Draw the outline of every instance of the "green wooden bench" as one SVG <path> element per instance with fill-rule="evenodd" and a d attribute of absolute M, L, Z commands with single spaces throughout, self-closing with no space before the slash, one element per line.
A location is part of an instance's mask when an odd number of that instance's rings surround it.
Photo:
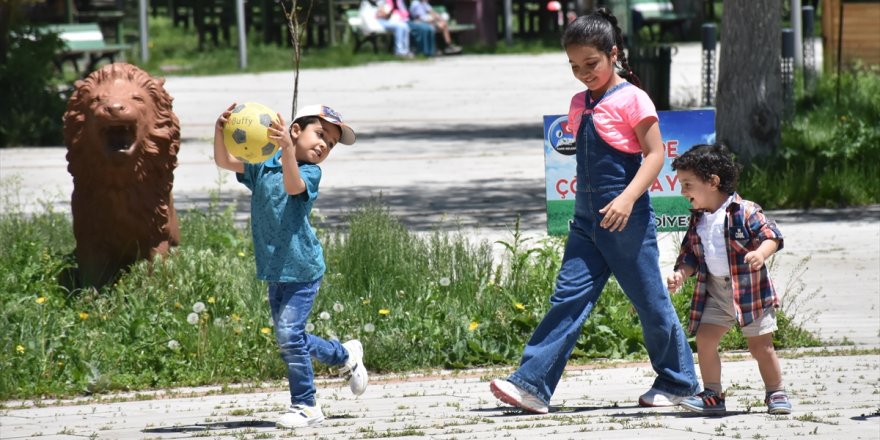
<path fill-rule="evenodd" d="M 348 28 L 354 40 L 354 53 L 358 52 L 363 45 L 367 43 L 372 44 L 374 53 L 378 53 L 379 40 L 383 38 L 387 39 L 386 43 L 390 51 L 393 52 L 393 36 L 384 30 L 367 33 L 363 32 L 362 21 L 357 8 L 354 8 L 345 10 L 345 14 L 347 22 Z"/>
<path fill-rule="evenodd" d="M 361 20 L 357 8 L 345 9 L 345 13 L 347 24 L 355 43 L 354 51 L 358 52 L 363 45 L 369 42 L 373 47 L 374 53 L 378 53 L 379 39 L 388 38 L 387 44 L 389 52 L 393 52 L 393 37 L 387 31 L 374 32 L 367 34 L 363 32 Z M 459 23 L 455 20 L 451 18 L 445 6 L 439 5 L 432 5 L 433 10 L 439 14 L 447 22 L 449 30 L 453 34 L 458 32 L 471 31 L 477 27 L 474 24 L 466 23 Z"/>
<path fill-rule="evenodd" d="M 64 63 L 71 63 L 78 74 L 85 76 L 94 71 L 101 59 L 113 63 L 118 56 L 124 60 L 125 51 L 129 50 L 130 46 L 125 44 L 106 44 L 98 23 L 80 23 L 78 24 L 55 24 L 42 27 L 40 32 L 57 34 L 64 43 L 64 48 L 56 55 L 55 64 L 58 69 L 62 71 Z M 81 59 L 86 61 L 85 69 L 81 71 L 79 63 Z"/>
<path fill-rule="evenodd" d="M 432 9 L 440 15 L 447 23 L 449 31 L 453 34 L 459 32 L 472 31 L 476 29 L 475 25 L 471 23 L 460 23 L 451 17 L 444 5 L 432 5 Z"/>
<path fill-rule="evenodd" d="M 671 0 L 630 0 L 631 13 L 632 19 L 632 33 L 637 37 L 639 30 L 643 27 L 647 27 L 652 40 L 657 41 L 662 34 L 671 30 L 680 33 L 682 27 L 686 21 L 695 18 L 695 15 L 691 13 L 680 13 L 675 11 Z M 659 26 L 659 34 L 655 34 L 654 29 L 655 25 Z"/>

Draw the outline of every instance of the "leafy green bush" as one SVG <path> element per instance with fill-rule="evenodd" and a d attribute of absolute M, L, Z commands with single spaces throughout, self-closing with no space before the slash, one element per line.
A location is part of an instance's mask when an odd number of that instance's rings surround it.
<path fill-rule="evenodd" d="M 3 105 L 0 105 L 0 147 L 28 145 L 60 145 L 62 141 L 62 117 L 67 100 L 58 92 L 56 73 L 53 62 L 55 53 L 63 44 L 55 34 L 40 35 L 29 29 L 19 29 L 11 33 L 9 57 L 0 64 L 0 96 L 3 96 Z"/>
<path fill-rule="evenodd" d="M 840 100 L 836 99 L 838 80 L 837 75 L 827 74 L 820 78 L 814 91 L 798 96 L 795 115 L 791 121 L 783 127 L 782 147 L 778 155 L 753 162 L 744 172 L 739 190 L 767 208 L 797 208 L 853 206 L 880 203 L 880 175 L 877 171 L 877 165 L 880 161 L 880 89 L 880 65 L 844 73 L 839 78 Z"/>

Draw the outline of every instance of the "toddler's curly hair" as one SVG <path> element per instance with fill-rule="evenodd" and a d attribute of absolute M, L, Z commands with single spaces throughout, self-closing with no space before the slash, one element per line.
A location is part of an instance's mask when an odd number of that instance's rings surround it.
<path fill-rule="evenodd" d="M 717 175 L 720 179 L 719 190 L 729 194 L 735 192 L 737 187 L 741 166 L 735 162 L 730 152 L 725 145 L 717 143 L 715 144 L 700 144 L 696 145 L 674 160 L 671 165 L 673 170 L 682 170 L 691 172 L 704 181 L 709 181 L 712 175 Z"/>

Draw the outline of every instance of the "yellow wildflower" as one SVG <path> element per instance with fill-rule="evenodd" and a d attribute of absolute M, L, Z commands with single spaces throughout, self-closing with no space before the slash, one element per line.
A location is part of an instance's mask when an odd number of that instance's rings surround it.
<path fill-rule="evenodd" d="M 232 321 L 237 322 L 241 320 L 240 316 L 237 314 L 233 313 L 230 318 L 231 318 Z"/>
<path fill-rule="evenodd" d="M 23 354 L 25 351 L 25 347 L 21 345 L 17 345 L 16 347 L 16 351 L 21 354 Z"/>
<path fill-rule="evenodd" d="M 390 310 L 388 309 L 381 309 L 377 312 L 381 315 L 386 315 L 390 314 Z"/>
<path fill-rule="evenodd" d="M 81 320 L 85 320 L 89 318 L 89 314 L 86 312 L 81 312 L 79 313 L 79 317 Z"/>
<path fill-rule="evenodd" d="M 525 310 L 525 306 L 521 303 L 515 303 L 514 305 L 516 309 L 521 310 Z"/>
<path fill-rule="evenodd" d="M 270 329 L 268 327 L 264 327 L 259 331 L 263 334 L 268 335 L 270 333 Z"/>
<path fill-rule="evenodd" d="M 42 304 L 46 302 L 47 300 L 47 298 L 43 296 L 36 298 L 36 303 L 38 304 Z"/>
<path fill-rule="evenodd" d="M 213 304 L 215 303 L 215 297 L 213 296 L 209 296 L 209 298 L 207 300 L 208 303 Z"/>
<path fill-rule="evenodd" d="M 245 255 L 245 253 L 240 251 L 239 253 L 238 251 L 238 256 L 240 257 L 244 257 Z"/>
<path fill-rule="evenodd" d="M 468 330 L 472 332 L 473 331 L 479 327 L 479 323 L 477 321 L 473 321 L 469 324 L 468 329 Z"/>

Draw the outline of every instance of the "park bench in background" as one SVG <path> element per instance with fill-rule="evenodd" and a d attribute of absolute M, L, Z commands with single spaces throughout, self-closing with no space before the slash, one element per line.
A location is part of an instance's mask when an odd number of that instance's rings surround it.
<path fill-rule="evenodd" d="M 357 8 L 345 9 L 346 21 L 350 32 L 354 40 L 354 53 L 358 52 L 363 45 L 367 43 L 372 44 L 374 53 L 378 53 L 379 39 L 387 39 L 386 44 L 389 51 L 393 51 L 393 36 L 384 30 L 367 33 L 363 30 L 362 21 Z"/>
<path fill-rule="evenodd" d="M 637 37 L 639 30 L 643 27 L 647 27 L 652 41 L 659 41 L 663 34 L 669 32 L 673 32 L 677 37 L 681 37 L 683 27 L 686 21 L 695 18 L 694 14 L 675 12 L 671 0 L 631 0 L 632 31 L 633 35 Z M 655 26 L 659 27 L 659 31 L 655 33 Z"/>
<path fill-rule="evenodd" d="M 345 9 L 346 22 L 354 40 L 354 52 L 358 52 L 363 45 L 367 43 L 372 44 L 374 53 L 378 53 L 379 39 L 387 39 L 386 44 L 389 52 L 393 52 L 393 36 L 385 31 L 366 33 L 363 30 L 360 16 L 357 8 Z M 476 29 L 475 25 L 471 23 L 460 23 L 450 17 L 446 7 L 442 5 L 432 5 L 432 8 L 447 22 L 450 33 L 455 34 L 461 32 L 472 31 Z"/>
<path fill-rule="evenodd" d="M 53 24 L 41 28 L 42 32 L 58 34 L 59 38 L 64 42 L 64 48 L 56 54 L 55 65 L 61 71 L 65 63 L 70 63 L 78 74 L 85 76 L 94 71 L 100 61 L 105 60 L 111 63 L 115 61 L 117 57 L 124 59 L 125 52 L 131 46 L 124 44 L 107 44 L 98 23 L 80 23 L 78 24 Z M 84 69 L 80 70 L 80 63 L 83 59 L 85 63 Z"/>

